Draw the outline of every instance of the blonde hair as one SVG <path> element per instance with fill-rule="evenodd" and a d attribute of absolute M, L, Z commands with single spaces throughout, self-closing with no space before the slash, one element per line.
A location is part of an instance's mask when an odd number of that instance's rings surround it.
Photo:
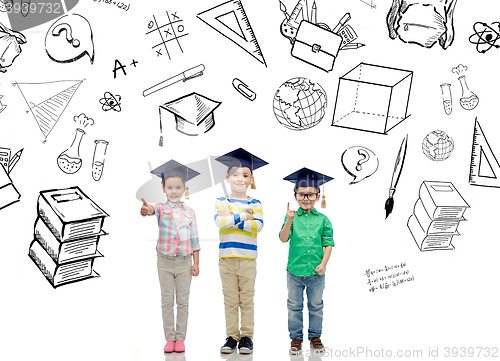
<path fill-rule="evenodd" d="M 162 188 L 166 187 L 165 186 L 165 180 L 166 180 L 170 178 L 180 178 L 182 182 L 184 189 L 185 187 L 185 182 L 183 178 L 179 176 L 173 176 L 169 177 L 165 177 L 162 182 Z"/>

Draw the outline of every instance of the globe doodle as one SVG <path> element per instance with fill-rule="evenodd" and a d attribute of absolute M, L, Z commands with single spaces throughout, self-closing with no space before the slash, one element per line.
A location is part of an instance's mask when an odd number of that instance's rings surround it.
<path fill-rule="evenodd" d="M 305 78 L 297 77 L 289 80 L 282 84 L 276 92 L 274 97 L 273 106 L 274 113 L 279 122 L 288 129 L 295 130 L 303 130 L 311 128 L 318 124 L 324 116 L 327 103 L 327 97 L 323 88 L 317 83 Z"/>
<path fill-rule="evenodd" d="M 454 147 L 454 143 L 452 138 L 448 136 L 448 134 L 443 131 L 437 130 L 430 133 L 423 139 L 422 146 L 423 153 L 430 159 L 434 161 L 441 161 L 446 160 L 450 156 L 453 151 Z"/>

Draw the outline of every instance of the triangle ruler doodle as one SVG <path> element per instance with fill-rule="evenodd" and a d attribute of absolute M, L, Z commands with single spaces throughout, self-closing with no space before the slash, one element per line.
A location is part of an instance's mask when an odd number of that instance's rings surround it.
<path fill-rule="evenodd" d="M 83 80 L 62 80 L 58 81 L 41 83 L 14 83 L 13 85 L 18 87 L 22 95 L 38 125 L 45 139 L 42 143 L 46 143 L 47 138 L 61 116 Z"/>
<path fill-rule="evenodd" d="M 469 183 L 473 185 L 491 187 L 500 187 L 500 165 L 490 146 L 480 125 L 476 118 L 474 130 L 472 148 L 469 179 Z"/>
<path fill-rule="evenodd" d="M 198 14 L 197 17 L 208 25 L 243 49 L 267 67 L 263 55 L 242 4 L 241 0 L 230 0 Z"/>

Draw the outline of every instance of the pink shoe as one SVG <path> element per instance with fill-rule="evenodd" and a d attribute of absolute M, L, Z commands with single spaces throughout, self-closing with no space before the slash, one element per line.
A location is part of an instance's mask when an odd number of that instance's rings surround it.
<path fill-rule="evenodd" d="M 169 340 L 164 347 L 164 351 L 165 353 L 169 353 L 174 352 L 175 344 L 176 343 L 172 340 Z"/>
<path fill-rule="evenodd" d="M 184 341 L 178 340 L 175 343 L 175 352 L 180 353 L 180 352 L 184 352 L 185 350 L 185 346 L 183 342 Z"/>

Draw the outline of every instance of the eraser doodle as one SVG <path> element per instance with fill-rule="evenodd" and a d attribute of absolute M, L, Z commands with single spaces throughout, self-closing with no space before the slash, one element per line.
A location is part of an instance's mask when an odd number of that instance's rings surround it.
<path fill-rule="evenodd" d="M 379 163 L 377 156 L 370 150 L 364 147 L 358 146 L 354 146 L 345 150 L 341 157 L 342 164 L 347 173 L 354 177 L 350 184 L 355 184 L 369 177 L 377 171 Z"/>
<path fill-rule="evenodd" d="M 61 63 L 67 63 L 75 61 L 86 55 L 89 56 L 91 63 L 93 64 L 95 55 L 94 51 L 93 34 L 90 24 L 85 17 L 77 14 L 72 14 L 63 16 L 53 23 L 46 34 L 45 43 L 46 51 L 48 55 L 53 61 Z"/>

